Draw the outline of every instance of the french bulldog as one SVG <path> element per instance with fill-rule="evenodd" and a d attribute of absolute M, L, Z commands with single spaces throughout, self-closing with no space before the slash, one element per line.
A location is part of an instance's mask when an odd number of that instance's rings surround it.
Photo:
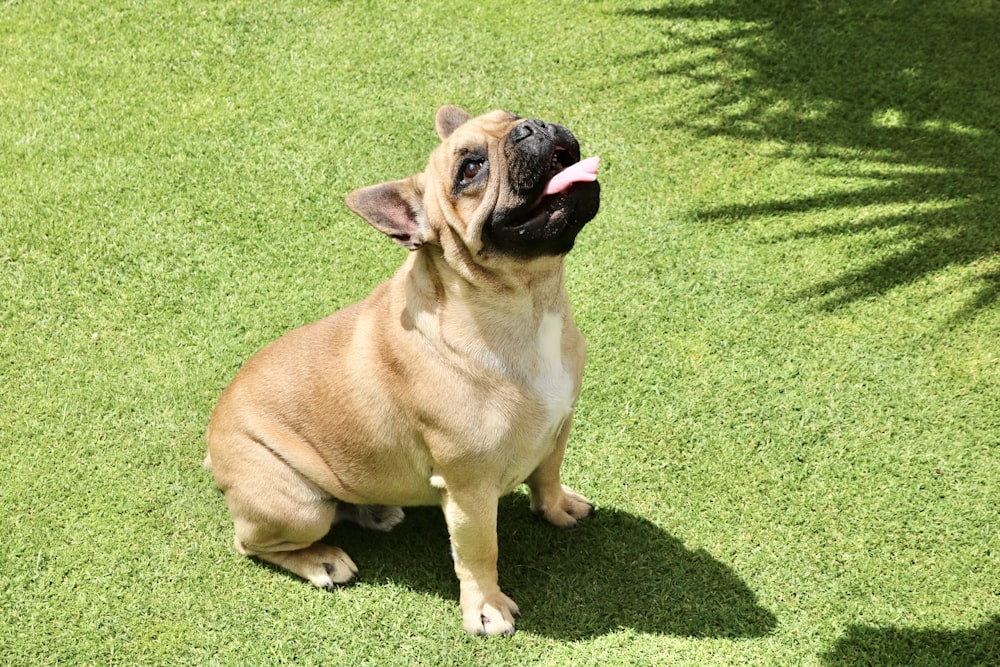
<path fill-rule="evenodd" d="M 402 521 L 404 506 L 441 505 L 449 532 L 465 631 L 477 635 L 513 635 L 519 609 L 498 586 L 497 499 L 526 482 L 532 510 L 557 527 L 569 528 L 594 511 L 591 502 L 560 482 L 560 471 L 584 367 L 585 343 L 572 318 L 564 282 L 564 258 L 584 225 L 598 214 L 597 157 L 582 161 L 578 142 L 566 127 L 497 110 L 475 118 L 457 106 L 444 106 L 435 115 L 440 140 L 423 173 L 353 191 L 345 200 L 349 208 L 410 252 L 394 276 L 360 302 L 282 336 L 252 357 L 222 394 L 209 420 L 207 466 L 213 473 L 235 522 L 235 547 L 240 553 L 273 563 L 327 589 L 354 582 L 359 570 L 344 551 L 324 540 L 335 522 L 348 520 L 386 531 Z"/>

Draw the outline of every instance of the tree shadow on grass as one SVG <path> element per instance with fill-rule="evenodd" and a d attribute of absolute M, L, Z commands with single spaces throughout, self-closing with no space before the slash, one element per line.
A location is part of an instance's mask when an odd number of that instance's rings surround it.
<path fill-rule="evenodd" d="M 981 627 L 966 631 L 947 631 L 851 626 L 831 650 L 822 656 L 824 664 L 834 667 L 861 665 L 880 667 L 989 667 L 1000 665 L 1000 617 L 995 617 Z"/>
<path fill-rule="evenodd" d="M 648 521 L 619 510 L 601 509 L 574 530 L 558 530 L 531 514 L 527 497 L 518 493 L 501 500 L 499 521 L 500 585 L 519 605 L 524 615 L 518 624 L 519 630 L 566 640 L 586 639 L 627 628 L 643 633 L 705 638 L 757 637 L 767 635 L 776 627 L 776 617 L 758 604 L 754 594 L 731 569 L 702 550 L 690 551 L 682 543 Z M 343 547 L 360 566 L 364 582 L 390 581 L 457 601 L 459 587 L 453 572 L 445 523 L 438 508 L 410 508 L 405 521 L 389 534 L 374 534 L 349 525 L 335 527 L 329 541 Z"/>
<path fill-rule="evenodd" d="M 836 277 L 803 290 L 799 296 L 819 299 L 822 307 L 831 309 L 911 284 L 947 267 L 971 267 L 976 286 L 961 315 L 970 316 L 1000 299 L 1000 213 L 1000 95 L 996 94 L 1000 64 L 1000 4 L 993 2 L 931 3 L 918 0 L 850 0 L 798 3 L 781 0 L 712 0 L 695 4 L 669 3 L 656 8 L 621 10 L 626 17 L 644 19 L 663 34 L 665 47 L 625 56 L 652 80 L 671 81 L 701 91 L 694 114 L 680 119 L 653 118 L 663 126 L 693 131 L 696 136 L 728 136 L 772 147 L 777 144 L 807 161 L 822 159 L 832 183 L 854 180 L 850 189 L 830 194 L 712 207 L 693 213 L 697 218 L 724 222 L 825 209 L 844 222 L 819 227 L 810 233 L 818 237 L 851 237 L 869 246 L 871 256 L 861 257 Z"/>

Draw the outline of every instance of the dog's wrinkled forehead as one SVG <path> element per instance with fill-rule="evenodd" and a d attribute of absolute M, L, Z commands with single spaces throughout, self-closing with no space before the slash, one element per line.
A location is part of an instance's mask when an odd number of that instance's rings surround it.
<path fill-rule="evenodd" d="M 438 183 L 438 191 L 450 213 L 444 216 L 455 227 L 461 229 L 467 243 L 475 245 L 483 217 L 508 195 L 509 167 L 505 149 L 509 145 L 508 136 L 525 120 L 514 114 L 499 110 L 475 117 L 456 107 L 444 107 L 438 113 L 436 121 L 437 131 L 443 142 L 433 151 L 428 167 L 433 182 Z"/>
<path fill-rule="evenodd" d="M 472 139 L 476 136 L 493 138 L 499 140 L 505 136 L 519 123 L 523 120 L 517 115 L 501 110 L 498 110 L 470 119 L 456 128 L 451 135 L 459 144 L 464 140 Z"/>
<path fill-rule="evenodd" d="M 501 145 L 505 138 L 523 119 L 506 111 L 498 110 L 484 115 L 466 120 L 455 127 L 438 127 L 439 133 L 449 133 L 442 138 L 442 143 L 435 152 L 440 160 L 442 166 L 454 164 L 477 154 L 484 158 L 491 152 Z"/>

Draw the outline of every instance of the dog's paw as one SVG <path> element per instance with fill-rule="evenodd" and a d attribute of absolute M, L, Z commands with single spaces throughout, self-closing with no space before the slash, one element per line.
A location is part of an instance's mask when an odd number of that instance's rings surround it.
<path fill-rule="evenodd" d="M 358 518 L 357 522 L 363 527 L 384 532 L 388 532 L 403 521 L 405 515 L 401 507 L 395 506 L 367 505 L 358 507 Z"/>
<path fill-rule="evenodd" d="M 358 579 L 358 568 L 352 560 L 342 549 L 323 543 L 315 543 L 310 546 L 299 550 L 250 553 L 246 548 L 237 547 L 244 553 L 286 569 L 309 581 L 317 587 L 332 591 L 336 588 L 353 584 Z"/>
<path fill-rule="evenodd" d="M 463 625 L 466 632 L 478 636 L 513 636 L 515 632 L 515 618 L 520 617 L 520 612 L 515 602 L 498 590 L 494 595 L 486 596 L 479 594 L 463 594 L 461 603 L 463 616 Z"/>
<path fill-rule="evenodd" d="M 328 551 L 322 555 L 319 565 L 324 572 L 317 577 L 309 577 L 310 581 L 315 585 L 329 591 L 339 587 L 352 585 L 357 581 L 359 573 L 357 566 L 353 561 L 342 549 L 335 547 L 328 547 Z"/>
<path fill-rule="evenodd" d="M 541 515 L 550 523 L 560 528 L 570 528 L 577 525 L 578 520 L 588 517 L 593 514 L 594 510 L 593 504 L 585 497 L 566 486 L 562 485 L 559 493 L 544 497 L 545 494 L 532 494 L 532 510 Z"/>
<path fill-rule="evenodd" d="M 397 506 L 367 505 L 353 505 L 344 503 L 339 505 L 335 523 L 342 521 L 351 521 L 365 528 L 386 532 L 390 531 L 405 519 L 403 509 Z"/>

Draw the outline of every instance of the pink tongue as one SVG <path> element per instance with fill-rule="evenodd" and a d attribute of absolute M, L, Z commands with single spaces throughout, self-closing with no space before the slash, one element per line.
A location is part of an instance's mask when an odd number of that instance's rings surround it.
<path fill-rule="evenodd" d="M 597 172 L 600 158 L 595 156 L 578 162 L 570 166 L 553 176 L 546 186 L 544 194 L 549 195 L 563 192 L 576 182 L 591 182 L 597 180 Z"/>

